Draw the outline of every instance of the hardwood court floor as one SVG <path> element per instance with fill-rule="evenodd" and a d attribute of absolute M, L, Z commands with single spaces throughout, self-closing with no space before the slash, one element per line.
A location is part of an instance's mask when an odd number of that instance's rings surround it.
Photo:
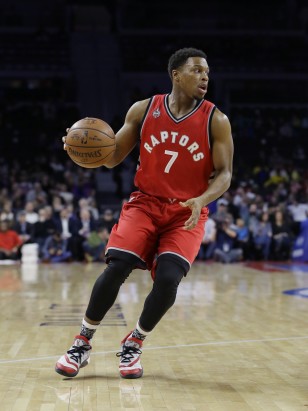
<path fill-rule="evenodd" d="M 80 323 L 95 279 L 104 266 L 97 264 L 52 264 L 0 266 L 0 306 L 1 310 L 0 335 L 0 411 L 7 411 L 144 411 L 308 411 L 308 297 L 308 266 L 281 264 L 234 264 L 202 263 L 196 262 L 180 286 L 176 303 L 146 341 L 142 357 L 144 376 L 138 380 L 124 380 L 119 378 L 117 369 L 118 359 L 115 354 L 119 349 L 119 342 L 135 324 L 152 281 L 148 272 L 136 270 L 122 287 L 116 303 L 97 332 L 94 341 L 90 364 L 73 379 L 64 378 L 54 372 L 54 363 L 70 346 L 74 337 L 79 331 Z"/>

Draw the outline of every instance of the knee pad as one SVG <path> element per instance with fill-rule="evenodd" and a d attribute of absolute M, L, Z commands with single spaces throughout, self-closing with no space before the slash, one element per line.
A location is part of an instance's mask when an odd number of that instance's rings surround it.
<path fill-rule="evenodd" d="M 128 264 L 132 265 L 132 269 L 137 268 L 146 269 L 146 263 L 137 256 L 129 252 L 124 251 L 115 249 L 109 249 L 106 255 L 106 259 L 107 265 L 110 261 L 115 260 L 120 260 L 127 263 Z"/>
<path fill-rule="evenodd" d="M 189 263 L 182 258 L 173 254 L 169 253 L 165 253 L 157 258 L 154 279 L 154 283 L 168 287 L 178 286 L 183 277 L 186 275 L 190 268 Z"/>
<path fill-rule="evenodd" d="M 105 282 L 109 281 L 114 282 L 120 281 L 120 284 L 124 282 L 135 267 L 136 260 L 137 258 L 133 256 L 135 258 L 126 258 L 122 259 L 118 257 L 109 257 L 108 265 L 102 275 Z"/>

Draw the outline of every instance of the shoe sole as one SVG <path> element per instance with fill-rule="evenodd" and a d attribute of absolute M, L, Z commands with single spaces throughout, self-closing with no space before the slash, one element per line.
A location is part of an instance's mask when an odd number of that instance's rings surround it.
<path fill-rule="evenodd" d="M 143 375 L 143 369 L 141 372 L 137 374 L 133 374 L 121 375 L 121 372 L 120 374 L 121 378 L 126 379 L 134 379 L 141 378 Z"/>
<path fill-rule="evenodd" d="M 55 371 L 59 374 L 66 377 L 70 378 L 74 377 L 78 374 L 79 370 L 75 373 L 69 374 L 63 370 L 59 368 L 55 368 Z"/>
<path fill-rule="evenodd" d="M 65 371 L 59 368 L 55 367 L 55 371 L 59 374 L 66 377 L 71 378 L 75 377 L 79 373 L 79 369 L 83 368 L 88 365 L 89 361 L 87 361 L 89 360 L 85 361 L 75 373 L 68 373 Z"/>

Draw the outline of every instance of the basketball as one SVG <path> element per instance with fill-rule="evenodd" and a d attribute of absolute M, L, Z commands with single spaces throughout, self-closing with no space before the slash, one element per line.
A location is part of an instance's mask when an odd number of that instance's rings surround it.
<path fill-rule="evenodd" d="M 115 151 L 115 135 L 113 130 L 108 123 L 100 119 L 96 118 L 87 117 L 80 120 L 73 124 L 69 130 L 65 138 L 66 150 L 71 160 L 80 166 L 86 168 L 96 168 L 104 165 L 113 151 Z"/>

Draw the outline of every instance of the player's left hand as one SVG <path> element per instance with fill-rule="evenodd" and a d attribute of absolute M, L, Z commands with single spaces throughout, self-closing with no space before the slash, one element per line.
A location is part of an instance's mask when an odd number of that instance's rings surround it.
<path fill-rule="evenodd" d="M 191 214 L 190 218 L 186 221 L 184 225 L 184 229 L 189 230 L 193 229 L 197 224 L 199 220 L 201 212 L 203 206 L 200 199 L 198 198 L 193 198 L 183 202 L 179 202 L 179 204 L 183 207 L 189 207 L 191 210 Z"/>

